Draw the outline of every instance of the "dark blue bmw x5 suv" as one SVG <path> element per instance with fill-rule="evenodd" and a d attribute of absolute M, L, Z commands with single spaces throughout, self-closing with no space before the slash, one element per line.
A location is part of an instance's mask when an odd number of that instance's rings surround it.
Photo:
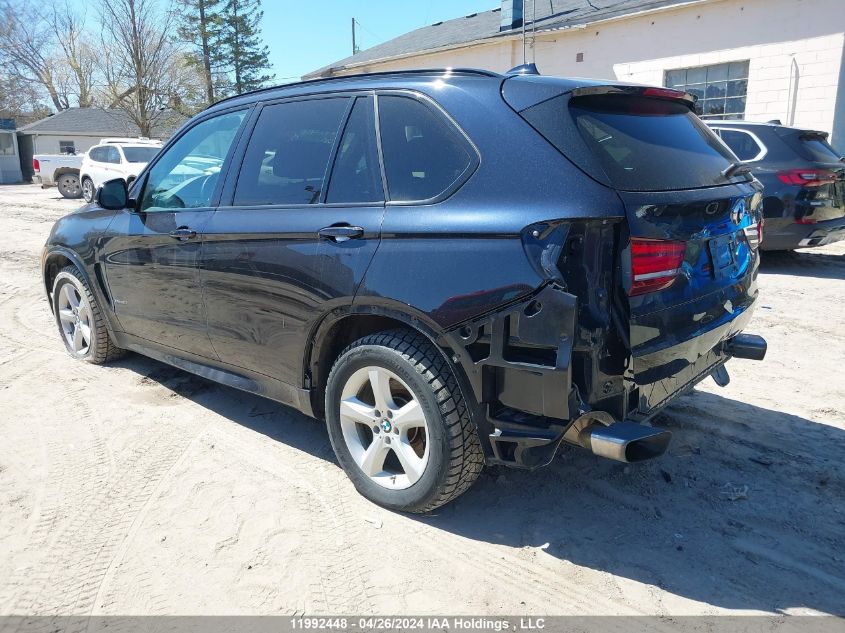
<path fill-rule="evenodd" d="M 627 462 L 660 456 L 669 442 L 669 433 L 640 423 L 707 376 L 726 382 L 724 363 L 732 357 L 763 359 L 765 341 L 743 333 L 757 295 L 760 187 L 691 109 L 691 97 L 671 90 L 593 81 L 464 70 L 437 70 L 345 77 L 268 89 L 222 101 L 189 121 L 128 188 L 119 180 L 100 187 L 95 202 L 56 222 L 43 253 L 43 279 L 61 338 L 71 356 L 101 364 L 129 349 L 237 388 L 255 392 L 325 421 L 339 462 L 362 494 L 389 508 L 422 512 L 450 501 L 468 488 L 486 463 L 532 468 L 549 463 L 562 440 L 584 446 L 597 454 Z"/>

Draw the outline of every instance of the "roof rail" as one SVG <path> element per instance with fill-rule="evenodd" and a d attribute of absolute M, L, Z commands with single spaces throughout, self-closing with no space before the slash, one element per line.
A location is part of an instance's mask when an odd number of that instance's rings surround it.
<path fill-rule="evenodd" d="M 206 109 L 239 98 L 262 93 L 307 85 L 358 78 L 373 77 L 413 75 L 426 75 L 448 73 L 453 74 L 472 75 L 496 78 L 502 77 L 502 75 L 488 70 L 469 68 L 429 68 L 423 69 L 395 70 L 332 76 L 334 77 L 322 77 L 306 80 L 262 88 L 224 98 L 207 107 Z"/>

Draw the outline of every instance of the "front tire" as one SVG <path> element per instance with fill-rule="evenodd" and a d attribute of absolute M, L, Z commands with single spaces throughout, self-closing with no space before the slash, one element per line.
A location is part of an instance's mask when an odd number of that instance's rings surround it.
<path fill-rule="evenodd" d="M 60 336 L 68 353 L 74 358 L 96 364 L 101 364 L 119 358 L 126 352 L 113 344 L 106 326 L 104 317 L 94 296 L 86 280 L 75 266 L 67 266 L 58 273 L 54 281 L 52 297 L 54 313 Z"/>
<path fill-rule="evenodd" d="M 454 375 L 442 353 L 421 334 L 404 330 L 393 330 L 367 336 L 350 345 L 338 358 L 329 374 L 326 392 L 326 413 L 329 436 L 339 462 L 359 492 L 368 499 L 389 509 L 413 512 L 430 511 L 456 498 L 470 487 L 483 469 L 484 458 L 477 432 Z"/>
<path fill-rule="evenodd" d="M 82 195 L 82 190 L 78 175 L 70 173 L 67 173 L 60 176 L 57 181 L 57 186 L 60 193 L 63 197 L 70 199 L 79 199 Z"/>
<path fill-rule="evenodd" d="M 95 190 L 93 182 L 88 176 L 82 178 L 81 189 L 82 187 L 82 196 L 86 202 L 90 203 L 93 202 L 95 194 Z"/>

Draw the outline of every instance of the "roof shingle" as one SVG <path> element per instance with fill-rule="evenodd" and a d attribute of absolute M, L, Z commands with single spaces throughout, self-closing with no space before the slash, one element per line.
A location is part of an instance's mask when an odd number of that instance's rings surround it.
<path fill-rule="evenodd" d="M 501 9 L 497 8 L 492 10 L 433 24 L 410 32 L 304 75 L 303 80 L 330 75 L 349 66 L 432 50 L 451 47 L 481 40 L 513 35 L 514 31 L 499 32 Z M 552 30 L 585 25 L 597 21 L 675 5 L 688 4 L 690 0 L 532 0 L 536 5 L 536 22 L 532 22 L 532 2 L 526 2 L 526 28 L 530 30 L 535 24 L 537 31 Z"/>
<path fill-rule="evenodd" d="M 91 107 L 92 108 L 70 108 L 30 124 L 21 127 L 18 131 L 26 134 L 78 134 L 96 136 L 108 136 L 137 137 L 140 132 L 139 128 L 120 110 Z M 157 138 L 167 139 L 186 118 L 174 113 L 168 113 L 159 124 L 154 127 L 152 137 Z"/>

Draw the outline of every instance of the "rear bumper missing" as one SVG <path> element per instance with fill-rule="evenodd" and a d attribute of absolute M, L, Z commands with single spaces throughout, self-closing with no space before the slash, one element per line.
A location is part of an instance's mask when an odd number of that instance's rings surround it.
<path fill-rule="evenodd" d="M 651 458 L 660 455 L 668 442 L 668 436 L 658 432 L 655 439 L 642 439 L 656 434 L 642 432 L 634 438 L 628 425 L 651 417 L 677 396 L 688 391 L 732 357 L 760 360 L 765 356 L 766 344 L 761 337 L 740 333 L 752 314 L 750 310 L 709 334 L 708 341 L 692 340 L 661 351 L 652 376 L 631 374 L 618 379 L 625 389 L 615 398 L 626 405 L 605 410 L 607 402 L 588 403 L 582 399 L 583 393 L 573 382 L 573 342 L 576 330 L 577 301 L 574 296 L 555 286 L 542 287 L 533 297 L 458 327 L 446 334 L 448 344 L 464 371 L 479 407 L 475 415 L 488 463 L 531 469 L 546 465 L 552 460 L 561 442 L 572 441 L 570 429 L 577 420 L 600 417 L 602 425 L 626 431 L 619 445 L 658 446 L 662 449 L 645 451 Z M 597 434 L 599 446 L 615 440 L 612 430 Z"/>

